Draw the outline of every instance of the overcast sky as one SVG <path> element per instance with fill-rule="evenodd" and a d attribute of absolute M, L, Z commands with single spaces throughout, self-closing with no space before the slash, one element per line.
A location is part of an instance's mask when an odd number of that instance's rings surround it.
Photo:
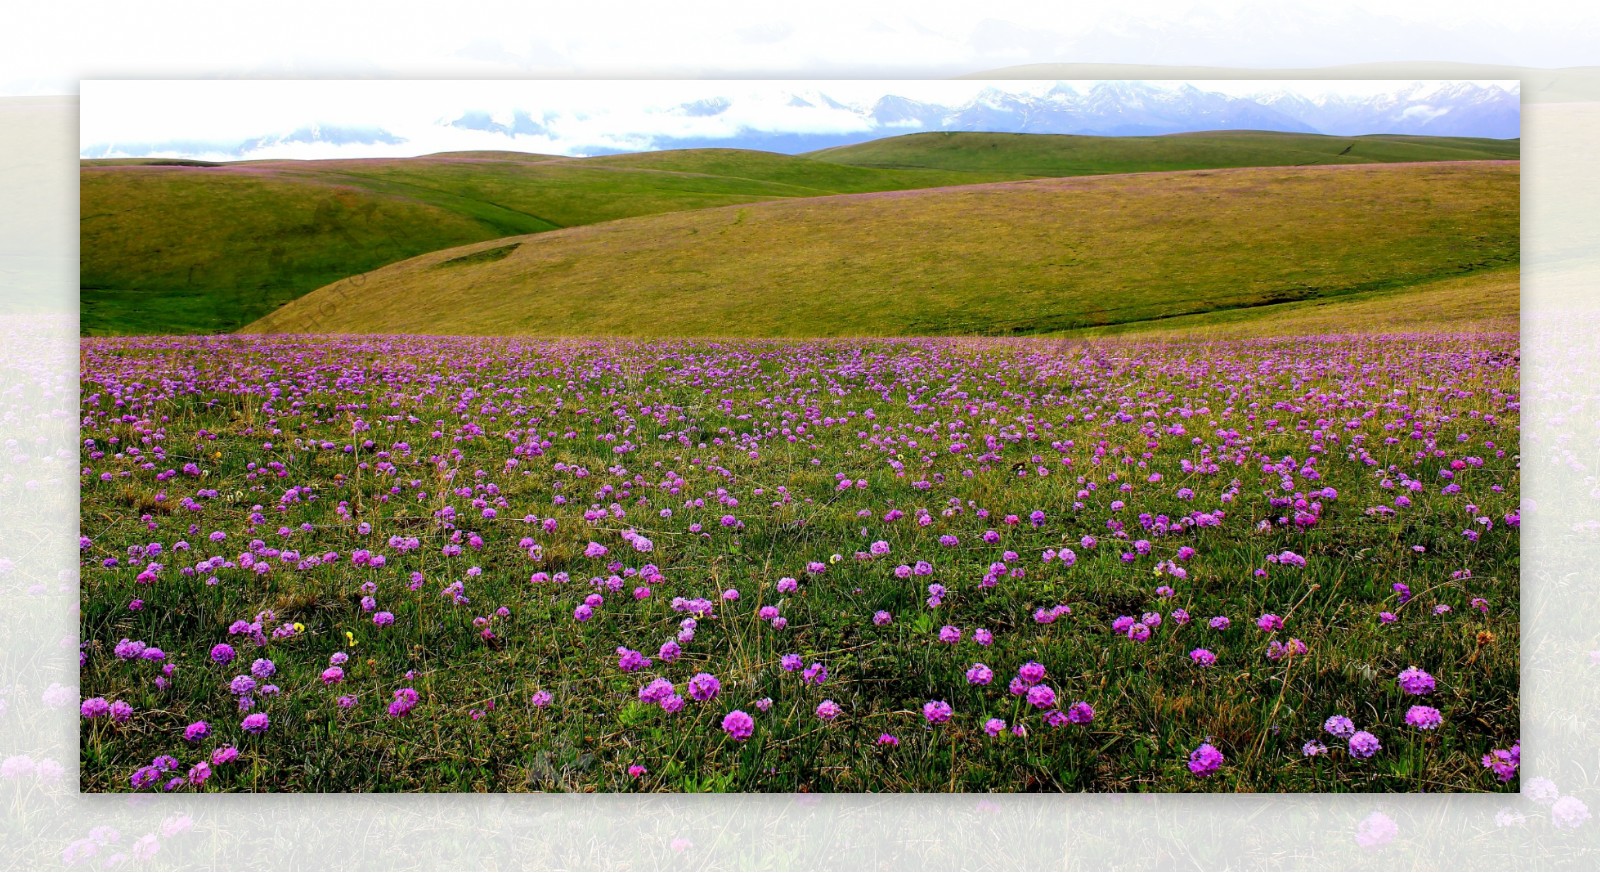
<path fill-rule="evenodd" d="M 79 80 L 114 77 L 189 78 L 222 75 L 265 78 L 750 77 L 948 77 L 1024 64 L 1071 62 L 1293 68 L 1388 61 L 1469 62 L 1548 68 L 1595 64 L 1594 34 L 1600 31 L 1600 5 L 1538 0 L 1344 0 L 1338 4 L 1273 0 L 1141 0 L 1137 2 L 1063 3 L 1058 0 L 1013 0 L 1004 4 L 951 0 L 811 0 L 803 5 L 730 2 L 607 4 L 548 3 L 531 10 L 525 0 L 458 0 L 447 13 L 437 6 L 296 0 L 217 2 L 186 0 L 150 4 L 58 0 L 9 4 L 0 60 L 0 94 L 72 94 Z"/>
<path fill-rule="evenodd" d="M 148 149 L 151 144 L 194 143 L 228 145 L 253 137 L 285 134 L 312 126 L 383 130 L 404 142 L 349 145 L 286 142 L 250 153 L 253 158 L 300 158 L 415 155 L 454 150 L 515 148 L 522 151 L 574 154 L 598 144 L 622 150 L 649 149 L 660 139 L 732 137 L 742 129 L 814 135 L 847 134 L 870 129 L 859 113 L 824 106 L 818 94 L 849 105 L 870 106 L 886 94 L 946 105 L 966 104 L 985 89 L 1040 94 L 1059 84 L 1053 81 L 812 80 L 644 80 L 511 81 L 101 80 L 81 82 L 80 149 L 87 154 L 115 153 L 217 158 L 222 154 L 195 147 Z M 1208 81 L 1191 82 L 1197 88 L 1238 97 L 1284 90 L 1306 95 L 1371 95 L 1406 87 L 1406 81 Z M 514 142 L 502 135 L 447 126 L 467 112 L 487 112 L 498 123 L 509 124 L 515 110 L 555 117 L 550 135 L 518 136 Z M 714 115 L 692 115 L 680 110 L 684 103 L 715 99 L 729 101 L 729 108 Z M 1083 94 L 1096 81 L 1062 82 Z M 810 99 L 814 106 L 791 105 L 792 95 Z M 1481 82 L 1514 91 L 1517 82 Z M 1177 88 L 1185 82 L 1152 82 L 1161 88 Z"/>

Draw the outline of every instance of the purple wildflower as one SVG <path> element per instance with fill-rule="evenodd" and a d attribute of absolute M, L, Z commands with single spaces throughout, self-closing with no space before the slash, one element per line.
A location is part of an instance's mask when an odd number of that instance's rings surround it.
<path fill-rule="evenodd" d="M 1225 759 L 1223 754 L 1210 743 L 1204 743 L 1189 754 L 1188 767 L 1192 773 L 1202 776 L 1209 775 L 1219 770 Z"/>
<path fill-rule="evenodd" d="M 1422 730 L 1431 730 L 1437 728 L 1442 722 L 1442 715 L 1438 709 L 1428 706 L 1416 705 L 1409 708 L 1404 718 L 1407 724 Z"/>
<path fill-rule="evenodd" d="M 1362 758 L 1370 758 L 1383 747 L 1376 736 L 1366 731 L 1357 731 L 1349 737 L 1348 744 L 1350 753 L 1353 757 Z"/>
<path fill-rule="evenodd" d="M 1434 692 L 1436 685 L 1434 677 L 1412 665 L 1397 676 L 1397 681 L 1401 690 L 1408 694 L 1422 696 Z"/>
<path fill-rule="evenodd" d="M 688 693 L 691 698 L 699 702 L 706 702 L 716 697 L 720 692 L 721 688 L 719 680 L 713 674 L 701 672 L 694 675 L 688 682 Z"/>
<path fill-rule="evenodd" d="M 752 736 L 754 729 L 754 720 L 750 715 L 741 710 L 733 710 L 724 717 L 721 724 L 722 728 L 732 740 L 739 742 L 744 742 Z"/>

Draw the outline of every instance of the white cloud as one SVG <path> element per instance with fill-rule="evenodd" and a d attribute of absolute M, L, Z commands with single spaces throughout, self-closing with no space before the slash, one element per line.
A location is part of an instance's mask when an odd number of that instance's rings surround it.
<path fill-rule="evenodd" d="M 1039 96 L 1058 86 L 1082 94 L 1096 86 L 1093 81 L 899 80 L 539 80 L 535 81 L 265 80 L 94 80 L 81 83 L 80 149 L 87 155 L 139 155 L 232 159 L 239 143 L 258 137 L 281 137 L 313 125 L 384 132 L 404 142 L 363 144 L 277 143 L 249 153 L 249 158 L 396 157 L 457 150 L 504 149 L 561 154 L 586 154 L 601 150 L 643 150 L 670 146 L 674 140 L 727 140 L 751 130 L 823 137 L 865 133 L 873 128 L 865 113 L 886 94 L 947 106 L 968 104 L 990 91 Z M 1284 90 L 1308 96 L 1413 92 L 1424 95 L 1436 89 L 1424 82 L 1194 81 L 1198 88 L 1239 97 Z M 449 126 L 468 113 L 480 113 L 499 126 L 512 127 L 519 111 L 545 127 L 541 133 L 512 136 Z M 1171 90 L 1186 83 L 1174 81 L 1150 83 Z M 711 108 L 695 113 L 684 108 L 698 101 Z"/>

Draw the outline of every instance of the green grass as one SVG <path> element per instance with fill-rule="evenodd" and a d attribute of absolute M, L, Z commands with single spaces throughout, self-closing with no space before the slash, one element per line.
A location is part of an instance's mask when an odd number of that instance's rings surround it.
<path fill-rule="evenodd" d="M 457 338 L 275 337 L 88 339 L 82 348 L 80 695 L 131 703 L 129 722 L 81 721 L 83 791 L 129 791 L 129 776 L 161 754 L 188 765 L 226 744 L 242 750 L 201 791 L 1510 791 L 1477 762 L 1519 738 L 1519 531 L 1504 520 L 1520 506 L 1517 336 L 1504 335 L 1165 343 L 1012 340 L 632 342 Z M 1093 724 L 1052 727 L 1005 685 L 1028 660 L 1044 664 L 1062 707 L 1083 699 L 1097 710 Z M 618 645 L 655 655 L 681 628 L 672 598 L 714 597 L 739 590 L 698 625 L 681 658 L 629 674 L 618 669 Z M 274 661 L 280 694 L 255 698 L 272 729 L 247 736 L 229 682 L 260 657 Z M 637 690 L 658 675 L 683 688 L 701 670 L 720 677 L 722 695 L 674 714 L 638 702 Z M 582 624 L 573 613 L 615 563 L 662 571 L 643 600 L 628 576 Z M 1380 755 L 1355 761 L 1321 725 L 1339 712 L 1382 739 Z M 263 631 L 298 622 L 304 631 L 259 648 L 228 629 L 271 610 Z M 114 656 L 122 638 L 161 648 L 176 670 L 167 690 L 154 685 L 162 663 Z M 1144 644 L 1113 633 L 1113 620 L 1156 611 L 1168 617 Z M 1202 741 L 1227 754 L 1222 772 L 1197 779 L 1184 759 Z M 1401 694 L 1394 677 L 1414 664 L 1439 678 L 1426 700 Z M 829 679 L 813 687 L 778 665 L 786 652 L 827 665 Z M 755 714 L 756 736 L 736 744 L 718 727 L 733 708 Z M 1445 724 L 1426 734 L 1404 725 L 1408 706 L 1437 706 Z M 415 688 L 421 703 L 403 719 L 384 713 L 397 688 Z M 1304 639 L 1305 655 L 1269 661 L 1271 639 Z M 366 584 L 395 624 L 380 629 L 360 602 Z M 163 543 L 154 583 L 138 581 L 147 543 Z M 929 729 L 920 707 L 947 700 L 956 718 Z M 1027 737 L 983 733 L 987 717 L 1028 726 Z M 1314 525 L 1288 523 L 1301 494 L 1318 506 Z M 337 686 L 319 680 L 335 651 L 350 655 Z M 228 640 L 241 659 L 221 667 L 207 653 Z M 967 683 L 974 661 L 994 668 L 992 685 Z M 1177 530 L 1167 522 L 1220 512 L 1220 521 Z M 825 698 L 845 710 L 831 725 L 813 715 Z M 214 734 L 186 744 L 184 727 L 204 719 Z M 1263 612 L 1285 619 L 1277 636 L 1253 626 Z M 486 641 L 473 621 L 507 607 Z M 770 603 L 789 621 L 781 631 L 757 616 Z M 1061 604 L 1072 613 L 1041 625 L 1034 611 Z M 1267 560 L 1286 549 L 1307 558 L 1303 569 Z M 893 568 L 925 560 L 929 574 L 900 579 Z M 654 541 L 646 554 L 622 541 L 627 528 Z M 356 565 L 360 548 L 387 556 L 383 568 Z M 981 585 L 996 560 L 1021 573 Z M 856 557 L 881 539 L 892 551 L 875 561 Z M 1307 759 L 1300 744 L 1317 738 L 1332 752 Z M 944 624 L 964 630 L 958 645 L 938 641 Z M 1201 646 L 1218 656 L 1208 669 L 1189 660 Z M 949 588 L 941 605 L 926 603 L 930 582 Z M 302 567 L 296 560 L 332 551 L 340 559 Z M 470 604 L 440 594 L 460 579 Z M 548 710 L 529 703 L 540 689 L 556 695 Z M 1071 568 L 1041 554 L 1072 548 Z M 1460 462 L 1450 494 L 1438 472 Z"/>
<path fill-rule="evenodd" d="M 1343 137 L 1262 131 L 1228 131 L 1133 137 L 957 132 L 921 133 L 807 153 L 813 159 L 865 167 L 938 169 L 974 172 L 998 172 L 1043 177 L 1208 168 L 1497 159 L 1519 159 L 1520 140 L 1389 135 Z"/>
<path fill-rule="evenodd" d="M 647 215 L 831 194 L 905 190 L 1048 176 L 1345 161 L 1407 161 L 1517 157 L 1517 142 L 1403 137 L 1330 138 L 1287 134 L 1239 133 L 1127 138 L 962 133 L 914 135 L 800 157 L 729 149 L 698 149 L 576 159 L 506 152 L 456 152 L 409 159 L 243 162 L 226 164 L 168 159 L 85 160 L 80 171 L 81 330 L 86 334 L 209 333 L 232 331 L 321 286 L 421 254 L 475 242 Z"/>
<path fill-rule="evenodd" d="M 518 238 L 517 250 L 492 262 L 440 270 L 434 266 L 510 240 L 437 252 L 327 286 L 248 326 L 246 332 L 316 332 L 758 337 L 1047 334 L 1313 301 L 1375 299 L 1426 283 L 1516 265 L 1519 254 L 1519 165 L 1514 161 L 1290 168 L 1258 168 L 1046 180 L 782 201 L 644 217 Z"/>
<path fill-rule="evenodd" d="M 1510 266 L 1410 286 L 1398 294 L 1388 290 L 1360 292 L 1332 299 L 1266 305 L 1064 332 L 1062 336 L 1091 337 L 1145 337 L 1153 339 L 1231 339 L 1340 334 L 1429 333 L 1487 331 L 1517 333 L 1520 320 L 1520 270 Z"/>
<path fill-rule="evenodd" d="M 159 160 L 86 161 L 81 172 L 81 315 L 84 334 L 209 333 L 231 331 L 324 284 L 419 254 L 473 242 L 642 215 L 820 194 L 901 189 L 987 180 L 996 176 L 944 171 L 861 169 L 766 153 L 714 150 L 587 159 L 471 153 L 410 159 L 216 164 Z"/>

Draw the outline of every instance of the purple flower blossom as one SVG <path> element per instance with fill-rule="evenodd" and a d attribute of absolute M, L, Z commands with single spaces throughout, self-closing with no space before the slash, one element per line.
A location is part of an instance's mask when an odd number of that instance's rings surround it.
<path fill-rule="evenodd" d="M 1018 671 L 1018 677 L 1030 687 L 1039 683 L 1045 678 L 1046 670 L 1044 666 L 1034 661 L 1030 661 L 1023 664 Z"/>
<path fill-rule="evenodd" d="M 1204 743 L 1189 754 L 1188 767 L 1192 773 L 1202 776 L 1210 775 L 1218 770 L 1224 762 L 1224 755 L 1210 743 Z"/>
<path fill-rule="evenodd" d="M 402 717 L 407 714 L 415 707 L 419 700 L 419 694 L 413 689 L 408 687 L 399 689 L 393 692 L 393 699 L 388 708 L 388 714 L 392 717 Z"/>
<path fill-rule="evenodd" d="M 688 695 L 697 702 L 705 702 L 714 698 L 720 693 L 721 687 L 719 680 L 713 674 L 701 672 L 694 675 L 688 682 Z"/>
<path fill-rule="evenodd" d="M 651 666 L 651 660 L 634 650 L 623 647 L 619 647 L 615 650 L 618 655 L 618 667 L 625 672 L 633 672 Z"/>
<path fill-rule="evenodd" d="M 1494 749 L 1488 754 L 1484 755 L 1481 761 L 1483 767 L 1492 771 L 1500 781 L 1508 782 L 1515 777 L 1520 764 L 1520 742 L 1507 749 Z"/>
<path fill-rule="evenodd" d="M 639 689 L 638 697 L 641 702 L 658 704 L 676 692 L 673 683 L 663 678 L 657 678 Z"/>
<path fill-rule="evenodd" d="M 1352 757 L 1363 758 L 1370 758 L 1383 747 L 1376 736 L 1366 731 L 1357 731 L 1349 737 L 1348 744 L 1349 750 Z"/>
<path fill-rule="evenodd" d="M 953 713 L 952 709 L 948 703 L 936 700 L 926 702 L 923 707 L 923 713 L 926 720 L 931 724 L 941 724 L 949 721 Z"/>
<path fill-rule="evenodd" d="M 752 736 L 754 729 L 754 719 L 742 710 L 733 710 L 724 717 L 721 723 L 722 728 L 733 741 L 742 742 L 746 741 Z"/>
<path fill-rule="evenodd" d="M 1348 738 L 1354 734 L 1356 729 L 1352 720 L 1343 715 L 1336 714 L 1328 718 L 1324 723 L 1324 730 L 1332 736 L 1340 738 Z"/>
<path fill-rule="evenodd" d="M 1397 682 L 1402 691 L 1408 694 L 1422 696 L 1432 693 L 1435 689 L 1436 685 L 1434 677 L 1416 667 L 1412 666 L 1398 674 Z"/>
<path fill-rule="evenodd" d="M 1405 718 L 1407 724 L 1422 730 L 1432 730 L 1438 727 L 1442 722 L 1442 715 L 1438 709 L 1432 707 L 1416 705 L 1408 709 Z"/>

